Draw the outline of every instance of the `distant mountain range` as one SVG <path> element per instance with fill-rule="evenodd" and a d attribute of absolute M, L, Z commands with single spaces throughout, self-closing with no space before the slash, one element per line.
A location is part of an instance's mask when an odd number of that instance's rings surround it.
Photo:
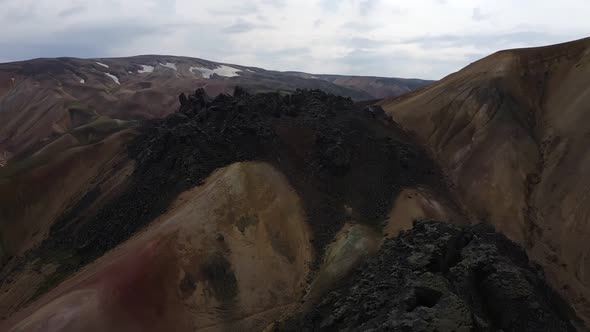
<path fill-rule="evenodd" d="M 126 120 L 136 120 L 162 117 L 178 109 L 177 96 L 183 92 L 192 92 L 198 88 L 203 88 L 211 95 L 231 93 L 237 84 L 250 92 L 281 91 L 292 91 L 296 89 L 320 89 L 330 93 L 350 97 L 356 100 L 368 100 L 396 96 L 432 82 L 424 80 L 391 78 L 318 75 L 295 72 L 283 72 L 266 70 L 259 68 L 225 64 L 195 58 L 153 55 L 144 55 L 124 58 L 85 59 L 65 58 L 37 59 L 19 62 L 0 64 L 0 156 L 1 162 L 53 136 L 65 133 L 82 122 L 100 116 Z"/>

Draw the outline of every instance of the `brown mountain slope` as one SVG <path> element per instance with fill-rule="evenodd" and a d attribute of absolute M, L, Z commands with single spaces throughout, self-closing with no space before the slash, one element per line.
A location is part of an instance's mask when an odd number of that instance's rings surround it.
<path fill-rule="evenodd" d="M 586 160 L 588 87 L 589 39 L 550 47 L 499 52 L 435 84 L 383 103 L 386 112 L 368 102 L 358 103 L 318 91 L 279 92 L 251 95 L 237 88 L 231 96 L 207 97 L 204 88 L 181 98 L 179 111 L 162 119 L 138 122 L 113 119 L 112 109 L 105 113 L 76 102 L 52 123 L 62 133 L 24 151 L 0 170 L 0 205 L 0 331 L 120 331 L 335 330 L 453 330 L 558 331 L 582 329 L 568 303 L 589 323 L 587 255 Z M 88 79 L 106 79 L 116 85 L 109 98 L 126 91 L 102 70 L 132 71 L 125 64 L 103 62 L 86 65 L 97 66 Z M 186 74 L 180 61 L 154 64 L 154 74 L 170 76 L 171 86 Z M 568 301 L 564 302 L 546 285 L 543 273 L 518 246 L 485 225 L 465 226 L 481 220 L 489 221 L 510 238 L 525 247 L 532 260 L 541 264 L 551 285 Z M 211 78 L 206 88 L 230 89 Z M 218 66 L 209 68 L 230 76 L 232 69 Z M 415 219 L 436 218 L 448 223 L 428 221 L 412 224 Z M 50 66 L 54 76 L 64 75 L 59 66 Z M 130 102 L 144 97 L 135 93 Z M 201 66 L 198 73 L 210 73 Z"/>
<path fill-rule="evenodd" d="M 298 88 L 317 89 L 357 99 L 373 99 L 384 96 L 397 96 L 429 81 L 411 80 L 409 84 L 402 80 L 392 81 L 387 91 L 374 91 L 365 88 L 364 84 L 329 82 L 320 78 L 302 77 L 286 73 L 236 65 L 228 65 L 195 58 L 169 56 L 145 55 L 125 58 L 93 59 L 60 58 L 54 59 L 37 59 L 28 61 L 0 64 L 0 166 L 13 156 L 34 148 L 50 137 L 61 134 L 72 127 L 72 112 L 104 115 L 122 120 L 138 120 L 162 117 L 175 111 L 177 107 L 177 95 L 181 92 L 190 92 L 202 87 L 210 94 L 231 93 L 237 84 L 252 92 L 284 90 L 292 91 Z"/>
<path fill-rule="evenodd" d="M 546 285 L 540 271 L 528 262 L 525 252 L 488 226 L 459 226 L 467 222 L 436 163 L 380 109 L 318 91 L 298 91 L 292 94 L 272 93 L 250 95 L 238 88 L 232 96 L 208 97 L 202 90 L 181 99 L 180 112 L 130 128 L 123 126 L 112 132 L 116 120 L 101 119 L 60 136 L 64 143 L 46 145 L 39 153 L 48 159 L 38 159 L 36 152 L 0 170 L 0 180 L 7 180 L 6 190 L 20 186 L 29 191 L 13 202 L 0 201 L 0 211 L 18 211 L 0 219 L 5 240 L 23 229 L 39 228 L 39 234 L 27 234 L 13 242 L 0 272 L 0 331 L 202 331 L 383 330 L 441 331 L 459 330 L 558 331 L 573 330 L 577 319 Z M 35 195 L 35 181 L 26 182 L 32 174 L 48 181 L 52 198 Z M 90 155 L 54 163 L 73 151 L 87 151 Z M 412 224 L 413 218 L 442 218 L 446 223 L 429 221 Z M 41 214 L 43 202 L 52 202 L 52 213 Z M 64 168 L 78 160 L 88 162 L 70 171 Z M 59 178 L 75 191 L 60 192 Z"/>
<path fill-rule="evenodd" d="M 0 254 L 0 263 L 9 256 L 21 255 L 46 237 L 53 221 L 59 217 L 89 191 L 93 192 L 93 200 L 98 202 L 113 194 L 133 169 L 133 162 L 129 161 L 125 153 L 128 144 L 137 134 L 128 122 L 101 117 L 90 123 L 77 127 L 21 160 L 15 161 L 0 169 L 0 194 L 3 198 L 0 207 Z M 97 182 L 106 182 L 97 190 L 92 191 Z"/>
<path fill-rule="evenodd" d="M 488 219 L 512 239 L 525 245 L 530 255 L 543 266 L 553 287 L 566 296 L 585 321 L 590 323 L 590 248 L 587 244 L 590 232 L 590 208 L 588 191 L 590 187 L 590 155 L 587 148 L 590 140 L 590 38 L 547 47 L 503 51 L 479 61 L 437 83 L 396 99 L 382 102 L 384 109 L 403 127 L 414 132 L 417 139 L 427 146 L 446 171 L 456 188 L 462 202 L 471 213 L 473 219 Z"/>

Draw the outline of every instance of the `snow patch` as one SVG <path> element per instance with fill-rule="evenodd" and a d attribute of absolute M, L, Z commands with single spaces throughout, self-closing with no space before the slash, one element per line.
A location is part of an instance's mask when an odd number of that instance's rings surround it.
<path fill-rule="evenodd" d="M 105 64 L 100 62 L 97 62 L 95 63 L 106 68 L 109 68 L 109 66 Z"/>
<path fill-rule="evenodd" d="M 109 73 L 105 73 L 105 75 L 111 78 L 115 83 L 120 85 L 120 82 L 117 76 L 113 75 Z"/>
<path fill-rule="evenodd" d="M 153 66 L 145 65 L 139 65 L 143 68 L 139 70 L 138 69 L 138 73 L 152 73 L 154 71 L 154 67 Z"/>
<path fill-rule="evenodd" d="M 221 65 L 214 69 L 210 69 L 202 67 L 190 67 L 188 70 L 195 74 L 195 70 L 199 72 L 204 78 L 210 78 L 214 74 L 225 77 L 232 77 L 239 76 L 238 72 L 241 72 L 242 70 L 225 65 Z"/>
<path fill-rule="evenodd" d="M 177 69 L 176 64 L 168 62 L 164 63 L 166 64 L 159 63 L 161 66 L 169 68 L 174 70 L 177 71 Z"/>
<path fill-rule="evenodd" d="M 84 79 L 80 79 L 80 81 L 78 81 L 82 84 L 85 84 L 85 80 Z"/>

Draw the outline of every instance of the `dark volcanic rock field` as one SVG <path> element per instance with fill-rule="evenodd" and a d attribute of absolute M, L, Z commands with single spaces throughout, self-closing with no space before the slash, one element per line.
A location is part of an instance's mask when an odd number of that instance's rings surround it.
<path fill-rule="evenodd" d="M 143 133 L 130 147 L 130 156 L 138 162 L 133 183 L 125 193 L 75 230 L 59 227 L 72 222 L 58 222 L 51 238 L 67 238 L 58 236 L 60 231 L 77 236 L 62 244 L 68 248 L 96 250 L 99 255 L 128 238 L 132 234 L 161 214 L 179 193 L 200 184 L 213 170 L 239 161 L 256 160 L 267 161 L 285 173 L 302 198 L 314 235 L 316 249 L 320 251 L 348 219 L 378 227 L 391 208 L 392 199 L 402 187 L 422 184 L 443 189 L 442 176 L 433 161 L 422 151 L 410 142 L 408 137 L 388 119 L 380 109 L 363 108 L 354 104 L 351 99 L 332 95 L 319 91 L 300 90 L 293 94 L 268 93 L 251 95 L 238 88 L 234 96 L 220 95 L 211 100 L 202 89 L 189 97 L 180 96 L 180 111 L 164 119 L 148 121 L 142 129 Z M 354 215 L 347 214 L 345 205 L 352 209 Z"/>

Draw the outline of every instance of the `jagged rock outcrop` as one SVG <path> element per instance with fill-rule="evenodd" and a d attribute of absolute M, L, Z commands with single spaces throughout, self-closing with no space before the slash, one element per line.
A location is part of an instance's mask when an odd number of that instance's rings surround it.
<path fill-rule="evenodd" d="M 433 221 L 420 221 L 411 230 L 403 232 L 398 238 L 386 240 L 378 254 L 359 267 L 351 278 L 339 288 L 331 292 L 316 304 L 309 304 L 312 309 L 275 326 L 274 331 L 529 331 L 574 331 L 577 323 L 572 309 L 555 294 L 545 283 L 542 272 L 530 263 L 523 249 L 498 233 L 490 225 L 459 226 Z"/>

